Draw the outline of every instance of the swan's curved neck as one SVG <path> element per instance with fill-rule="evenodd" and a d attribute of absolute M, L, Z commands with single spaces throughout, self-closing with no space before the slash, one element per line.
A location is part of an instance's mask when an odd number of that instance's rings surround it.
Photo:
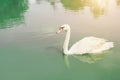
<path fill-rule="evenodd" d="M 68 52 L 68 48 L 70 37 L 71 30 L 69 29 L 68 28 L 66 35 L 64 43 L 63 48 L 64 53 L 67 54 Z"/>

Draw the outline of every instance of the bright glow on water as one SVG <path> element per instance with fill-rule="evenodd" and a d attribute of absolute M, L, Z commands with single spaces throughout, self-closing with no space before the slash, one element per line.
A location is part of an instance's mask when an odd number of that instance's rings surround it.
<path fill-rule="evenodd" d="M 120 38 L 119 34 L 120 26 L 120 0 L 0 0 L 0 64 L 0 80 L 120 80 L 120 66 L 120 42 L 119 44 Z M 70 46 L 77 41 L 85 37 L 90 36 L 94 36 L 104 38 L 114 42 L 116 47 L 99 55 L 94 55 L 72 56 L 67 56 L 63 55 L 62 50 L 63 43 L 65 35 L 65 33 L 60 34 L 56 36 L 56 32 L 60 25 L 64 24 L 66 23 L 71 26 L 72 34 L 71 32 Z"/>

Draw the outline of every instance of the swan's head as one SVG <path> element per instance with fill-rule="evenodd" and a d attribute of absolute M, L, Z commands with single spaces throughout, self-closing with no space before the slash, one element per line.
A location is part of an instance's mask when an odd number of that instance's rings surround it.
<path fill-rule="evenodd" d="M 61 32 L 70 30 L 70 26 L 67 24 L 63 24 L 65 25 L 60 26 L 58 31 L 55 33 L 60 33 Z"/>

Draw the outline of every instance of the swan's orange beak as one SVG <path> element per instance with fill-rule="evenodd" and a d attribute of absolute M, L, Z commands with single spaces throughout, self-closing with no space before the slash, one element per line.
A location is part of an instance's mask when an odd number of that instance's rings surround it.
<path fill-rule="evenodd" d="M 62 28 L 61 30 L 59 30 L 55 33 L 57 34 L 63 31 Z"/>
<path fill-rule="evenodd" d="M 63 28 L 61 26 L 58 31 L 55 33 L 57 34 L 63 31 Z"/>

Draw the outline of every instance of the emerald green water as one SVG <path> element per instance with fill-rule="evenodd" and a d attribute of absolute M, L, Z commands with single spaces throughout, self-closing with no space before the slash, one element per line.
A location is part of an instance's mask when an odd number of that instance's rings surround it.
<path fill-rule="evenodd" d="M 120 75 L 119 77 L 120 71 L 120 38 L 119 34 L 120 26 L 120 0 L 0 0 L 0 80 L 120 80 Z M 114 42 L 115 46 L 114 48 L 101 54 L 97 55 L 67 56 L 63 55 L 62 51 L 62 47 L 65 35 L 64 33 L 57 35 L 55 33 L 60 25 L 65 24 L 65 23 L 69 24 L 72 30 L 70 42 L 70 46 L 79 40 L 85 37 L 90 36 L 94 36 L 104 38 Z"/>

